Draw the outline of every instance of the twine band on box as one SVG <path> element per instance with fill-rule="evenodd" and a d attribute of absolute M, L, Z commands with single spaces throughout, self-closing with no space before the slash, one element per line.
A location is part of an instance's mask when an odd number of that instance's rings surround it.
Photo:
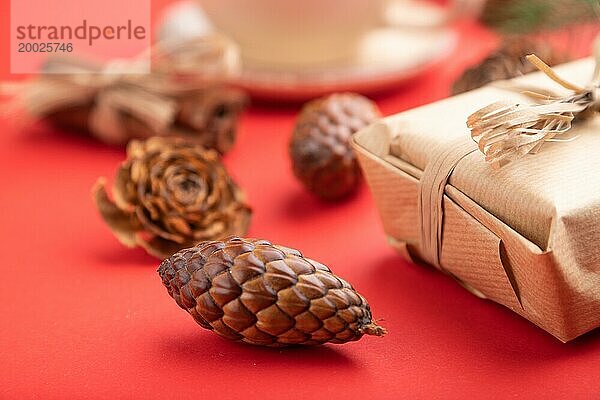
<path fill-rule="evenodd" d="M 517 159 L 527 154 L 537 152 L 545 142 L 561 140 L 555 138 L 571 130 L 573 119 L 588 111 L 600 111 L 600 41 L 596 46 L 596 67 L 593 80 L 588 86 L 582 87 L 562 79 L 547 65 L 535 55 L 528 55 L 526 59 L 559 85 L 573 93 L 566 96 L 559 96 L 549 91 L 532 89 L 523 91 L 524 94 L 536 99 L 539 104 L 514 104 L 506 102 L 497 102 L 481 109 L 468 117 L 467 125 L 471 130 L 472 142 L 466 138 L 457 139 L 452 143 L 446 143 L 434 150 L 420 180 L 418 197 L 419 227 L 421 238 L 421 256 L 429 263 L 440 269 L 443 220 L 443 198 L 446 184 L 459 162 L 474 151 L 479 150 L 485 155 L 485 159 L 496 167 Z"/>
<path fill-rule="evenodd" d="M 445 144 L 433 151 L 432 156 L 424 171 L 419 183 L 418 202 L 419 228 L 421 235 L 421 256 L 429 263 L 441 270 L 440 260 L 442 243 L 443 213 L 443 199 L 446 185 L 453 171 L 462 159 L 477 150 L 476 144 L 465 138 L 459 138 L 449 145 Z"/>
<path fill-rule="evenodd" d="M 575 116 L 583 116 L 585 111 L 600 111 L 600 41 L 596 47 L 596 66 L 593 82 L 584 88 L 560 78 L 548 65 L 534 55 L 527 56 L 527 60 L 555 82 L 572 93 L 565 96 L 560 96 L 546 90 L 520 90 L 526 95 L 536 99 L 539 104 L 514 104 L 506 102 L 497 102 L 481 109 L 468 117 L 467 125 L 471 130 L 472 141 L 465 137 L 461 137 L 449 143 L 445 143 L 434 149 L 419 181 L 418 196 L 418 206 L 420 241 L 420 254 L 424 261 L 453 276 L 469 290 L 478 295 L 484 297 L 482 293 L 466 284 L 441 266 L 444 214 L 443 204 L 446 185 L 458 164 L 471 153 L 479 150 L 485 155 L 485 159 L 496 167 L 519 158 L 527 154 L 537 152 L 545 142 L 551 141 L 570 130 Z M 506 85 L 513 90 L 519 87 L 511 87 L 512 82 Z"/>

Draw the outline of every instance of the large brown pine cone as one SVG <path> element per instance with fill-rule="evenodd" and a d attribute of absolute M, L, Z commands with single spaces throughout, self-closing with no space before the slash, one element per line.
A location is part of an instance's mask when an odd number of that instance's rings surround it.
<path fill-rule="evenodd" d="M 265 240 L 246 239 L 230 237 L 222 241 L 209 241 L 179 252 L 161 263 L 158 272 L 170 296 L 204 328 L 212 330 L 225 338 L 257 345 L 278 346 L 301 344 L 343 343 L 360 339 L 364 334 L 382 336 L 387 331 L 373 322 L 368 302 L 344 280 L 334 275 L 326 266 L 304 257 L 296 250 L 274 245 Z"/>
<path fill-rule="evenodd" d="M 375 121 L 380 115 L 378 108 L 372 101 L 360 95 L 351 93 L 340 93 L 311 101 L 304 106 L 298 118 L 289 147 L 293 170 L 296 176 L 308 190 L 325 199 L 336 199 L 347 195 L 354 191 L 360 182 L 361 174 L 359 165 L 350 143 L 351 136 L 357 131 Z"/>
<path fill-rule="evenodd" d="M 120 241 L 129 247 L 140 246 L 156 257 L 164 258 L 183 248 L 189 247 L 203 241 L 215 239 L 234 234 L 241 235 L 246 233 L 252 212 L 246 204 L 242 191 L 233 181 L 221 163 L 219 156 L 214 150 L 207 150 L 195 144 L 180 139 L 155 137 L 144 141 L 131 141 L 127 149 L 128 159 L 119 167 L 113 188 L 113 200 L 108 197 L 104 178 L 99 179 L 93 190 L 96 203 L 103 218 Z"/>

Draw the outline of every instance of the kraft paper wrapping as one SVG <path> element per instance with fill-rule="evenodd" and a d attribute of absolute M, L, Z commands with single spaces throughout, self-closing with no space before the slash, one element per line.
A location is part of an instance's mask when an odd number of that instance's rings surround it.
<path fill-rule="evenodd" d="M 528 319 L 561 340 L 566 342 L 600 325 L 600 115 L 575 123 L 565 142 L 546 143 L 539 153 L 528 155 L 499 169 L 492 168 L 478 151 L 470 153 L 459 162 L 446 185 L 442 205 L 443 214 L 440 269 L 453 276 L 471 292 L 502 304 Z M 470 139 L 470 132 L 466 125 L 467 117 L 479 108 L 500 100 L 531 103 L 530 99 L 514 91 L 493 85 L 388 117 L 355 135 L 353 141 L 391 244 L 406 257 L 417 262 L 423 261 L 418 210 L 419 181 L 431 158 L 432 150 L 453 146 L 464 137 Z M 589 84 L 595 65 L 593 59 L 585 59 L 554 68 L 559 75 L 582 86 Z M 564 91 L 540 72 L 513 80 L 512 84 Z"/>

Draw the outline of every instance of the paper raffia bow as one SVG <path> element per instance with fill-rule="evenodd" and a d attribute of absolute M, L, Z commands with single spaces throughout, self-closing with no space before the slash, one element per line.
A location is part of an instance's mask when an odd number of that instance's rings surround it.
<path fill-rule="evenodd" d="M 105 142 L 118 143 L 126 134 L 120 119 L 123 112 L 134 116 L 160 135 L 172 124 L 178 111 L 175 98 L 235 76 L 239 71 L 240 66 L 238 49 L 230 40 L 217 34 L 174 42 L 159 42 L 150 49 L 151 72 L 147 73 L 141 59 L 112 61 L 105 65 L 90 64 L 73 58 L 55 58 L 48 60 L 42 73 L 34 81 L 3 86 L 3 92 L 13 96 L 12 106 L 17 109 L 23 105 L 32 118 L 42 118 L 64 108 L 93 102 L 95 106 L 88 120 L 89 130 Z"/>
<path fill-rule="evenodd" d="M 559 96 L 548 91 L 540 90 L 527 90 L 522 93 L 538 100 L 540 104 L 515 104 L 504 101 L 497 102 L 481 109 L 468 117 L 467 125 L 471 130 L 471 136 L 478 145 L 479 149 L 485 156 L 486 161 L 497 167 L 522 157 L 530 153 L 535 154 L 547 141 L 560 141 L 559 137 L 571 129 L 573 119 L 585 111 L 598 111 L 600 107 L 600 40 L 596 45 L 596 68 L 592 82 L 585 88 L 566 81 L 558 76 L 553 70 L 535 55 L 528 55 L 526 59 L 551 79 L 563 87 L 574 93 L 564 96 Z"/>

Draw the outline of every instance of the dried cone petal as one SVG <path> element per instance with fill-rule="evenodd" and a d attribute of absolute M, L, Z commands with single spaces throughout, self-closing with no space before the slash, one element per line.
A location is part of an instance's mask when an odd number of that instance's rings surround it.
<path fill-rule="evenodd" d="M 368 99 L 357 94 L 349 93 L 341 93 L 311 101 L 304 106 L 298 118 L 292 137 L 289 148 L 294 173 L 308 190 L 325 199 L 336 199 L 347 195 L 354 191 L 360 182 L 361 175 L 358 163 L 350 143 L 350 139 L 353 134 L 376 120 L 380 115 L 376 105 Z"/>
<path fill-rule="evenodd" d="M 246 233 L 250 220 L 251 210 L 245 203 L 244 195 L 225 170 L 216 152 L 180 139 L 155 137 L 144 142 L 131 141 L 127 150 L 128 158 L 120 167 L 116 175 L 112 200 L 108 195 L 103 178 L 99 180 L 93 190 L 96 203 L 103 218 L 121 242 L 130 247 L 141 246 L 154 256 L 164 258 L 183 248 L 189 247 L 206 240 L 211 240 L 234 234 L 241 235 Z"/>
<path fill-rule="evenodd" d="M 177 134 L 196 141 L 205 147 L 214 149 L 223 154 L 230 150 L 236 139 L 238 119 L 249 101 L 246 94 L 240 90 L 231 88 L 219 87 L 213 87 L 186 97 L 180 101 L 180 111 L 176 121 L 178 129 Z"/>
<path fill-rule="evenodd" d="M 574 26 L 581 25 L 591 21 L 597 20 L 597 1 L 591 0 L 486 0 L 480 19 L 483 23 L 504 33 L 527 33 L 539 31 L 555 30 L 569 25 Z"/>
<path fill-rule="evenodd" d="M 158 272 L 170 296 L 202 326 L 228 339 L 264 346 L 313 345 L 327 343 L 344 343 L 360 339 L 364 334 L 382 336 L 386 333 L 385 329 L 373 322 L 370 308 L 366 300 L 342 279 L 337 277 L 324 265 L 304 257 L 296 250 L 274 245 L 264 240 L 246 239 L 230 237 L 222 241 L 208 241 L 189 249 L 182 250 L 162 262 Z"/>

